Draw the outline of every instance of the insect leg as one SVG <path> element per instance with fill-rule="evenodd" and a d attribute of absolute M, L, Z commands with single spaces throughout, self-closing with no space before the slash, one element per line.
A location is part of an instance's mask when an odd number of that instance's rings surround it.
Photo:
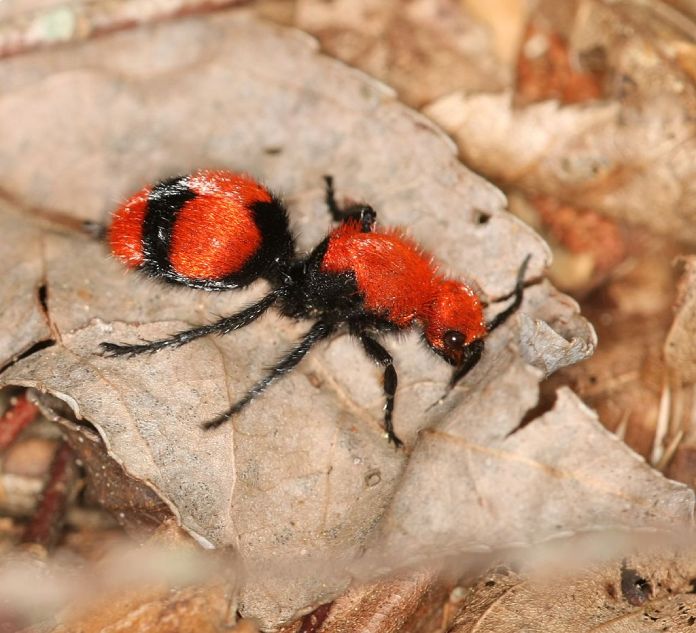
<path fill-rule="evenodd" d="M 376 213 L 372 207 L 368 205 L 358 204 L 351 205 L 343 209 L 339 207 L 335 199 L 335 193 L 333 185 L 333 177 L 329 175 L 324 175 L 326 193 L 325 200 L 333 221 L 344 222 L 351 219 L 356 219 L 360 220 L 362 232 L 368 233 L 373 231 L 376 220 Z"/>
<path fill-rule="evenodd" d="M 335 329 L 334 324 L 323 321 L 317 321 L 297 345 L 292 349 L 271 369 L 267 375 L 260 380 L 238 401 L 226 411 L 215 418 L 203 424 L 203 429 L 210 429 L 218 427 L 240 411 L 254 399 L 265 391 L 271 384 L 296 367 L 299 363 L 315 344 L 328 337 Z"/>
<path fill-rule="evenodd" d="M 335 191 L 333 185 L 333 177 L 330 175 L 324 175 L 325 189 L 325 199 L 327 207 L 333 220 L 339 222 L 344 220 L 344 215 L 341 209 L 339 208 L 335 198 Z"/>
<path fill-rule="evenodd" d="M 110 343 L 106 342 L 100 344 L 103 355 L 110 357 L 123 356 L 131 357 L 145 353 L 153 353 L 166 348 L 182 346 L 196 339 L 212 334 L 218 334 L 223 335 L 246 326 L 255 320 L 274 304 L 280 294 L 279 290 L 270 293 L 257 302 L 233 315 L 224 317 L 213 323 L 183 331 L 164 339 L 134 345 Z"/>
<path fill-rule="evenodd" d="M 81 225 L 81 230 L 90 237 L 96 240 L 101 241 L 105 240 L 108 232 L 107 226 L 101 223 L 93 221 L 84 221 Z"/>
<path fill-rule="evenodd" d="M 465 355 L 461 364 L 454 370 L 445 392 L 438 400 L 428 407 L 428 410 L 442 403 L 457 384 L 465 376 L 476 366 L 480 360 L 485 346 L 484 340 L 479 339 L 466 346 L 464 350 Z"/>
<path fill-rule="evenodd" d="M 484 348 L 484 340 L 480 339 L 474 341 L 464 348 L 464 358 L 462 362 L 454 371 L 451 378 L 445 395 L 451 391 L 462 378 L 477 365 L 481 358 Z"/>
<path fill-rule="evenodd" d="M 524 276 L 529 262 L 531 258 L 531 253 L 523 261 L 518 272 L 515 288 L 513 292 L 514 296 L 513 302 L 504 310 L 493 318 L 486 326 L 489 333 L 504 323 L 519 307 L 522 301 L 524 288 Z"/>
<path fill-rule="evenodd" d="M 397 448 L 404 444 L 397 436 L 394 431 L 393 422 L 393 414 L 395 394 L 397 386 L 398 380 L 392 357 L 384 347 L 363 331 L 358 334 L 361 343 L 369 358 L 382 367 L 384 367 L 384 394 L 386 399 L 384 409 L 385 413 L 384 418 L 384 426 L 388 437 L 388 441 L 392 442 Z"/>

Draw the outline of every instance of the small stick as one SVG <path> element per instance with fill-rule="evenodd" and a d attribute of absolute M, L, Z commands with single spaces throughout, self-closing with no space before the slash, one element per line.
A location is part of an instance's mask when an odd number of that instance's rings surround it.
<path fill-rule="evenodd" d="M 6 450 L 16 439 L 23 429 L 36 419 L 39 415 L 39 411 L 38 407 L 27 399 L 26 394 L 23 394 L 10 400 L 10 407 L 0 418 L 0 451 Z"/>
<path fill-rule="evenodd" d="M 49 550 L 56 546 L 61 536 L 67 506 L 77 481 L 77 469 L 75 463 L 75 455 L 67 443 L 63 440 L 58 446 L 51 465 L 48 479 L 35 512 L 25 529 L 21 539 L 23 543 L 40 545 Z"/>

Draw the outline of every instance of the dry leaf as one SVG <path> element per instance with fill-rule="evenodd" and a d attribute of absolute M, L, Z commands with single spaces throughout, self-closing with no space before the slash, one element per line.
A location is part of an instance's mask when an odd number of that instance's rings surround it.
<path fill-rule="evenodd" d="M 599 423 L 594 415 L 567 389 L 560 389 L 554 409 L 517 430 L 517 418 L 524 412 L 512 410 L 511 401 L 495 402 L 506 392 L 524 387 L 509 383 L 514 361 L 507 375 L 490 376 L 488 384 L 479 384 L 453 420 L 447 420 L 435 429 L 424 432 L 409 461 L 398 490 L 381 524 L 380 552 L 389 560 L 391 556 L 405 562 L 433 559 L 444 541 L 455 551 L 488 551 L 502 545 L 524 545 L 593 528 L 685 525 L 691 521 L 692 491 L 660 476 Z M 495 417 L 481 416 L 480 411 L 494 407 Z M 524 403 L 523 393 L 517 397 L 518 407 Z M 497 391 L 502 381 L 506 389 Z"/>
<path fill-rule="evenodd" d="M 487 25 L 465 10 L 462 2 L 455 0 L 417 0 L 404 3 L 399 0 L 345 0 L 328 3 L 317 0 L 300 0 L 296 3 L 294 25 L 315 35 L 328 53 L 384 81 L 397 90 L 401 98 L 412 106 L 419 107 L 463 85 L 473 91 L 499 90 L 510 80 L 511 72 L 496 56 L 496 44 Z"/>
<path fill-rule="evenodd" d="M 677 378 L 681 381 L 687 383 L 696 382 L 696 299 L 695 291 L 696 287 L 696 258 L 689 256 L 681 259 L 683 274 L 679 283 L 675 318 L 666 340 L 664 352 L 666 361 Z"/>
<path fill-rule="evenodd" d="M 485 359 L 444 405 L 427 410 L 441 394 L 450 371 L 412 336 L 390 343 L 400 375 L 395 424 L 412 451 L 395 451 L 382 438 L 379 373 L 346 336 L 333 339 L 223 430 L 205 434 L 197 424 L 227 407 L 306 326 L 269 314 L 233 336 L 198 341 L 181 349 L 132 360 L 103 358 L 97 354 L 99 342 L 156 338 L 237 308 L 265 289 L 215 295 L 162 286 L 123 271 L 100 244 L 63 232 L 44 232 L 40 238 L 49 319 L 57 343 L 12 365 L 2 376 L 3 384 L 33 386 L 65 401 L 77 417 L 95 424 L 111 456 L 132 477 L 152 486 L 200 543 L 235 546 L 249 572 L 239 608 L 271 628 L 339 594 L 351 579 L 348 570 L 370 577 L 375 559 L 391 569 L 427 551 L 445 554 L 539 540 L 608 524 L 646 526 L 690 520 L 694 496 L 686 488 L 662 479 L 606 434 L 569 393 L 562 393 L 555 410 L 514 432 L 536 402 L 540 377 L 592 353 L 595 335 L 572 302 L 544 282 L 529 286 L 520 316 L 489 338 Z M 404 225 L 453 272 L 475 282 L 496 312 L 512 288 L 519 263 L 532 252 L 529 280 L 539 280 L 548 256 L 546 248 L 530 230 L 504 212 L 504 199 L 496 189 L 460 166 L 447 139 L 426 120 L 397 103 L 384 87 L 317 53 L 303 36 L 252 21 L 245 13 L 230 12 L 111 35 L 74 48 L 6 60 L 0 69 L 5 92 L 0 101 L 1 162 L 5 191 L 28 207 L 47 206 L 91 220 L 103 219 L 116 202 L 146 182 L 202 166 L 225 166 L 258 174 L 286 199 L 303 248 L 316 244 L 328 227 L 320 175 L 333 173 L 341 195 L 372 202 L 384 223 Z M 436 525 L 429 519 L 451 514 L 465 519 Z M 17 325 L 3 312 L 0 327 L 9 331 Z M 25 218 L 10 214 L 9 222 L 21 227 Z M 32 160 L 15 161 L 20 150 Z"/>
<path fill-rule="evenodd" d="M 626 220 L 643 223 L 662 233 L 667 233 L 681 240 L 696 241 L 694 199 L 696 136 L 692 114 L 696 105 L 693 39 L 696 27 L 690 19 L 660 2 L 582 0 L 569 35 L 574 57 L 600 56 L 613 80 L 604 101 L 563 107 L 553 100 L 515 109 L 512 92 L 475 94 L 465 90 L 450 94 L 425 109 L 427 114 L 454 135 L 468 165 L 504 183 L 551 196 Z"/>
<path fill-rule="evenodd" d="M 108 453 L 100 437 L 89 429 L 74 423 L 64 418 L 58 418 L 57 421 L 61 426 L 68 442 L 85 470 L 89 486 L 87 490 L 88 497 L 94 500 L 111 513 L 119 524 L 142 537 L 143 532 L 147 533 L 165 521 L 174 517 L 172 511 L 151 488 L 143 481 L 130 476 Z"/>
<path fill-rule="evenodd" d="M 529 22 L 519 53 L 517 64 L 516 89 L 516 105 L 527 105 L 534 102 L 553 99 L 560 101 L 564 104 L 577 103 L 598 99 L 602 93 L 602 72 L 585 72 L 574 67 L 572 57 L 565 39 L 549 28 L 545 20 L 540 19 Z"/>
<path fill-rule="evenodd" d="M 0 617 L 3 624 L 10 617 L 20 623 L 16 628 L 47 631 L 105 631 L 112 627 L 119 630 L 167 632 L 171 631 L 228 630 L 228 623 L 234 620 L 234 596 L 236 584 L 229 581 L 238 568 L 234 560 L 221 551 L 214 557 L 203 551 L 173 521 L 164 523 L 149 541 L 137 545 L 112 531 L 99 530 L 91 537 L 82 530 L 73 533 L 71 543 L 61 545 L 54 556 L 46 557 L 46 550 L 33 546 L 15 550 L 0 560 Z"/>
<path fill-rule="evenodd" d="M 553 261 L 547 275 L 558 288 L 575 296 L 586 297 L 593 290 L 602 286 L 625 258 L 627 253 L 626 236 L 616 221 L 588 209 L 580 209 L 545 196 L 538 196 L 529 201 L 519 194 L 510 197 L 511 210 L 519 217 L 532 219 L 534 227 L 538 226 L 548 241 L 553 253 Z"/>
<path fill-rule="evenodd" d="M 675 305 L 676 313 L 664 345 L 664 356 L 670 375 L 672 402 L 670 409 L 669 426 L 664 435 L 665 450 L 674 449 L 674 456 L 668 470 L 669 475 L 692 486 L 696 485 L 696 421 L 693 404 L 696 397 L 695 350 L 693 340 L 693 335 L 696 324 L 696 316 L 694 296 L 696 261 L 693 256 L 685 256 L 678 261 L 683 272 L 678 285 Z"/>
<path fill-rule="evenodd" d="M 652 633 L 656 631 L 690 631 L 696 620 L 696 599 L 693 593 L 693 580 L 696 569 L 693 550 L 635 556 L 619 562 L 594 566 L 579 575 L 570 575 L 560 568 L 542 577 L 526 577 L 505 568 L 496 569 L 485 576 L 470 590 L 449 633 L 472 633 L 477 630 L 498 633 L 515 633 L 522 631 L 533 633 L 565 633 L 569 631 L 608 631 L 612 633 Z"/>
<path fill-rule="evenodd" d="M 562 369 L 544 384 L 545 401 L 558 385 L 568 385 L 591 407 L 596 410 L 603 425 L 614 432 L 632 448 L 660 469 L 664 468 L 674 450 L 673 443 L 680 429 L 687 427 L 691 409 L 689 393 L 672 379 L 664 357 L 664 343 L 672 322 L 675 285 L 673 260 L 679 255 L 680 247 L 672 241 L 641 228 L 623 226 L 623 232 L 626 237 L 627 256 L 602 286 L 583 300 L 583 311 L 596 327 L 600 344 L 595 354 L 584 363 Z M 674 477 L 689 484 L 691 478 Z"/>
<path fill-rule="evenodd" d="M 166 587 L 152 587 L 110 597 L 101 604 L 93 606 L 89 614 L 80 613 L 65 618 L 66 622 L 52 629 L 51 633 L 101 633 L 107 630 L 116 630 L 120 633 L 217 633 L 228 629 L 231 633 L 235 630 L 223 627 L 228 617 L 228 607 L 229 599 L 223 586 L 213 587 L 189 587 L 172 590 Z"/>
<path fill-rule="evenodd" d="M 403 631 L 407 622 L 411 620 L 418 609 L 432 597 L 429 592 L 435 585 L 437 578 L 432 572 L 423 571 L 403 578 L 397 578 L 352 588 L 332 604 L 325 618 L 315 630 L 325 633 L 366 633 L 370 632 L 395 633 Z"/>
<path fill-rule="evenodd" d="M 52 334 L 44 309 L 42 288 L 45 282 L 44 259 L 42 249 L 41 233 L 38 229 L 26 223 L 18 222 L 12 215 L 0 214 L 0 233 L 3 245 L 3 257 L 6 263 L 4 278 L 0 288 L 0 303 L 3 307 L 0 317 L 0 368 L 4 367 L 7 363 L 39 342 L 48 339 Z"/>

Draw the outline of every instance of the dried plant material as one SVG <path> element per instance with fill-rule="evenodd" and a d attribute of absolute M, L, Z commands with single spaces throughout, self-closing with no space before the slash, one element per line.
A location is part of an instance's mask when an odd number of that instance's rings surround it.
<path fill-rule="evenodd" d="M 689 256 L 680 260 L 683 271 L 677 290 L 676 307 L 676 312 L 673 323 L 665 343 L 665 355 L 666 361 L 677 379 L 686 383 L 696 383 L 696 258 Z"/>
<path fill-rule="evenodd" d="M 61 536 L 63 524 L 67 507 L 78 490 L 78 473 L 74 454 L 67 443 L 61 442 L 56 449 L 40 499 L 33 515 L 25 527 L 22 537 L 22 543 L 38 545 L 47 550 L 54 548 Z"/>
<path fill-rule="evenodd" d="M 14 441 L 25 427 L 35 420 L 39 413 L 38 407 L 27 399 L 25 393 L 9 400 L 9 407 L 0 417 L 0 451 L 6 450 Z"/>
<path fill-rule="evenodd" d="M 447 542 L 454 551 L 488 550 L 505 544 L 531 544 L 560 534 L 581 531 L 588 525 L 607 527 L 650 525 L 665 527 L 690 521 L 691 490 L 661 477 L 601 426 L 594 415 L 567 389 L 560 389 L 554 409 L 517 431 L 514 425 L 505 429 L 504 417 L 495 425 L 481 422 L 477 413 L 491 397 L 485 385 L 480 385 L 456 417 L 468 421 L 456 427 L 453 420 L 423 434 L 422 440 L 412 454 L 396 495 L 381 525 L 383 540 L 379 551 L 402 561 L 426 560 L 438 549 L 437 542 Z M 496 383 L 506 379 L 498 375 Z M 428 473 L 421 467 L 428 463 Z"/>
<path fill-rule="evenodd" d="M 529 4 L 524 0 L 463 0 L 462 4 L 470 14 L 492 31 L 494 38 L 494 48 L 500 61 L 511 67 L 517 57 L 520 44 L 524 34 L 525 25 L 530 9 Z"/>
<path fill-rule="evenodd" d="M 552 374 L 559 369 L 586 359 L 593 354 L 597 341 L 596 335 L 593 328 L 575 318 L 578 307 L 573 299 L 559 292 L 547 281 L 535 287 L 529 288 L 526 295 L 530 310 L 519 315 L 520 327 L 520 353 L 526 362 L 542 371 L 546 375 Z M 548 302 L 550 297 L 555 300 Z"/>
<path fill-rule="evenodd" d="M 11 473 L 3 473 L 0 477 L 0 510 L 3 516 L 14 517 L 26 517 L 31 515 L 35 509 L 39 495 L 42 489 L 44 481 L 44 477 L 39 477 L 22 475 L 18 475 Z"/>
<path fill-rule="evenodd" d="M 510 79 L 510 71 L 496 56 L 496 45 L 487 26 L 465 11 L 463 3 L 456 0 L 420 0 L 405 3 L 398 0 L 344 0 L 328 3 L 317 0 L 298 0 L 294 19 L 295 25 L 317 37 L 326 51 L 384 81 L 397 90 L 401 98 L 411 105 L 419 107 L 463 85 L 470 91 L 489 91 L 501 89 Z"/>
<path fill-rule="evenodd" d="M 21 222 L 0 200 L 0 233 L 3 237 L 3 257 L 6 264 L 4 268 L 3 282 L 0 286 L 0 305 L 4 306 L 0 313 L 0 369 L 13 358 L 26 351 L 34 344 L 49 338 L 51 333 L 43 305 L 44 263 L 40 230 L 25 222 Z"/>
<path fill-rule="evenodd" d="M 140 537 L 174 516 L 172 511 L 152 489 L 143 481 L 130 476 L 109 454 L 100 437 L 90 429 L 75 424 L 68 420 L 62 418 L 58 420 L 66 436 L 66 439 L 79 459 L 86 472 L 87 480 L 87 496 L 97 502 L 114 516 L 117 522 Z"/>
<path fill-rule="evenodd" d="M 46 558 L 44 549 L 25 547 L 0 560 L 0 612 L 10 615 L 24 626 L 33 625 L 42 630 L 77 631 L 103 630 L 111 625 L 119 630 L 168 631 L 227 630 L 234 619 L 234 603 L 231 599 L 235 589 L 234 579 L 239 572 L 238 566 L 221 552 L 214 559 L 199 548 L 175 526 L 164 525 L 156 536 L 138 546 L 102 529 L 99 546 L 60 547 L 55 556 Z M 80 557 L 80 550 L 90 550 L 88 558 Z"/>
<path fill-rule="evenodd" d="M 429 597 L 429 591 L 437 580 L 433 572 L 423 571 L 405 577 L 382 581 L 350 589 L 333 604 L 326 618 L 318 631 L 322 633 L 376 632 L 385 633 L 396 633 L 404 630 L 404 627 L 422 605 Z"/>
<path fill-rule="evenodd" d="M 223 586 L 215 587 L 194 587 L 172 590 L 168 588 L 153 587 L 146 590 L 140 590 L 110 598 L 101 604 L 93 606 L 88 614 L 70 617 L 62 624 L 52 629 L 51 633 L 100 633 L 106 630 L 117 630 L 124 633 L 219 633 L 226 631 L 233 633 L 237 629 L 225 627 L 228 616 L 228 598 Z"/>
<path fill-rule="evenodd" d="M 696 420 L 694 416 L 694 404 L 696 397 L 696 373 L 694 369 L 696 350 L 693 343 L 693 334 L 696 321 L 694 294 L 695 266 L 696 260 L 691 256 L 679 258 L 679 264 L 682 272 L 677 289 L 675 304 L 676 313 L 665 342 L 664 350 L 665 358 L 670 374 L 669 383 L 673 396 L 669 414 L 669 427 L 663 442 L 666 455 L 673 458 L 668 470 L 669 475 L 692 486 L 696 485 Z M 673 449 L 670 456 L 669 448 Z"/>
<path fill-rule="evenodd" d="M 606 281 L 608 277 L 625 258 L 628 250 L 622 230 L 615 221 L 588 209 L 579 209 L 546 196 L 538 196 L 529 201 L 515 195 L 511 201 L 511 210 L 526 220 L 532 214 L 532 222 L 547 239 L 554 255 L 548 274 L 549 279 L 560 289 L 582 297 Z"/>
<path fill-rule="evenodd" d="M 437 574 L 423 570 L 401 575 L 396 578 L 387 578 L 363 585 L 357 585 L 349 589 L 332 603 L 322 605 L 301 619 L 281 628 L 277 633 L 337 633 L 342 630 L 360 633 L 397 631 L 405 633 L 431 633 L 445 630 L 445 625 L 454 614 L 452 608 L 460 599 L 458 592 L 450 593 L 448 586 Z"/>
<path fill-rule="evenodd" d="M 691 242 L 696 240 L 694 199 L 696 136 L 692 113 L 696 105 L 696 85 L 691 70 L 695 49 L 692 42 L 696 28 L 690 19 L 659 2 L 583 0 L 568 38 L 574 57 L 599 56 L 612 79 L 604 102 L 564 106 L 552 100 L 515 109 L 513 92 L 478 94 L 465 90 L 448 95 L 427 108 L 426 113 L 455 136 L 467 164 L 501 182 L 568 201 L 625 220 L 642 223 L 657 231 Z"/>
<path fill-rule="evenodd" d="M 84 0 L 76 2 L 68 2 L 64 0 L 53 0 L 49 2 L 29 2 L 22 0 L 21 7 L 19 2 L 5 2 L 0 10 L 0 57 L 58 44 L 83 40 L 97 35 L 140 24 L 232 5 L 239 4 L 242 0 L 168 0 L 164 2 L 155 0 L 124 0 L 91 2 Z"/>
<path fill-rule="evenodd" d="M 67 402 L 74 416 L 93 423 L 110 455 L 131 477 L 151 486 L 201 544 L 234 547 L 248 573 L 239 609 L 271 629 L 342 593 L 354 573 L 372 579 L 376 560 L 386 570 L 401 566 L 418 541 L 441 557 L 480 549 L 540 540 L 609 524 L 636 527 L 689 521 L 694 495 L 684 487 L 664 480 L 598 427 L 596 420 L 565 391 L 550 414 L 526 416 L 536 405 L 541 376 L 591 354 L 595 334 L 571 300 L 540 281 L 549 254 L 540 239 L 506 212 L 500 192 L 459 165 L 449 141 L 426 120 L 397 103 L 387 89 L 317 53 L 305 38 L 228 13 L 110 35 L 74 48 L 6 60 L 0 70 L 6 92 L 0 100 L 0 124 L 4 139 L 0 160 L 6 189 L 27 208 L 49 204 L 83 219 L 102 220 L 117 201 L 146 183 L 197 167 L 222 166 L 253 172 L 286 198 L 303 249 L 317 244 L 328 227 L 321 175 L 334 174 L 340 196 L 372 202 L 382 223 L 403 225 L 452 272 L 479 286 L 492 315 L 506 305 L 521 260 L 532 253 L 522 313 L 488 338 L 485 358 L 462 386 L 436 407 L 450 370 L 422 347 L 416 335 L 389 345 L 400 373 L 395 422 L 410 451 L 395 451 L 382 438 L 382 391 L 377 371 L 345 335 L 331 340 L 224 429 L 205 434 L 198 425 L 223 410 L 308 326 L 270 314 L 232 336 L 200 340 L 185 347 L 144 358 L 112 359 L 97 355 L 99 342 L 151 340 L 233 310 L 263 293 L 264 287 L 216 295 L 168 287 L 125 273 L 101 245 L 79 236 L 47 231 L 41 235 L 48 312 L 56 343 L 16 363 L 2 375 L 3 384 L 34 386 Z M 460 517 L 457 524 L 446 518 L 442 528 L 428 519 L 445 515 Z M 19 150 L 36 158 L 32 163 L 12 160 Z"/>
<path fill-rule="evenodd" d="M 517 105 L 521 106 L 540 101 L 554 99 L 566 104 L 583 102 L 600 98 L 602 94 L 602 73 L 585 72 L 574 68 L 568 44 L 559 34 L 549 30 L 538 23 L 531 22 L 528 26 L 521 46 L 517 63 L 516 92 Z"/>
<path fill-rule="evenodd" d="M 230 633 L 261 633 L 257 622 L 252 619 L 244 618 L 237 621 L 234 626 L 230 629 L 225 629 L 230 631 Z"/>
<path fill-rule="evenodd" d="M 627 258 L 613 272 L 602 287 L 585 298 L 583 308 L 590 320 L 596 324 L 600 344 L 594 355 L 582 364 L 565 368 L 550 378 L 544 390 L 550 395 L 558 385 L 569 385 L 591 407 L 597 411 L 599 418 L 607 428 L 618 433 L 625 442 L 647 459 L 651 459 L 655 443 L 657 423 L 660 418 L 660 405 L 665 387 L 671 383 L 663 352 L 665 339 L 672 320 L 672 305 L 674 293 L 674 272 L 672 261 L 680 251 L 672 242 L 641 229 L 624 229 Z M 672 441 L 675 429 L 682 425 L 675 421 L 689 415 L 690 408 L 689 399 L 679 390 L 672 389 L 674 394 L 670 428 L 665 447 Z"/>
<path fill-rule="evenodd" d="M 535 633 L 599 630 L 615 633 L 648 633 L 656 631 L 688 631 L 696 620 L 696 600 L 693 593 L 693 580 L 696 569 L 693 550 L 633 556 L 621 562 L 591 566 L 581 574 L 572 575 L 561 569 L 551 571 L 542 576 L 525 577 L 506 568 L 499 568 L 482 577 L 467 595 L 450 633 L 470 633 L 483 630 L 498 633 L 515 633 L 522 630 Z"/>
<path fill-rule="evenodd" d="M 615 223 L 590 210 L 585 210 L 561 204 L 557 201 L 546 197 L 538 197 L 533 202 L 551 235 L 574 253 L 588 253 L 593 257 L 597 275 L 606 275 L 622 261 L 626 254 L 626 247 L 619 229 Z"/>
<path fill-rule="evenodd" d="M 3 474 L 9 474 L 27 477 L 44 477 L 48 471 L 56 448 L 56 441 L 44 438 L 30 437 L 14 444 L 3 454 L 1 467 Z"/>

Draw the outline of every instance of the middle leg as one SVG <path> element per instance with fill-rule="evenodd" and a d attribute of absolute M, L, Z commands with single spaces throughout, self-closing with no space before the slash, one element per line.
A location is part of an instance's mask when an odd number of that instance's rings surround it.
<path fill-rule="evenodd" d="M 215 418 L 203 424 L 205 430 L 216 428 L 244 409 L 249 403 L 262 393 L 275 381 L 295 368 L 315 344 L 331 335 L 335 329 L 334 324 L 326 321 L 317 321 L 298 344 L 291 350 L 283 358 L 238 401 L 226 411 Z"/>
<path fill-rule="evenodd" d="M 362 330 L 358 335 L 360 341 L 369 358 L 382 367 L 384 367 L 384 380 L 383 384 L 385 399 L 384 414 L 384 426 L 388 437 L 388 441 L 391 442 L 398 448 L 404 444 L 394 432 L 393 421 L 393 413 L 395 396 L 398 380 L 392 357 L 386 349 L 379 343 Z"/>

